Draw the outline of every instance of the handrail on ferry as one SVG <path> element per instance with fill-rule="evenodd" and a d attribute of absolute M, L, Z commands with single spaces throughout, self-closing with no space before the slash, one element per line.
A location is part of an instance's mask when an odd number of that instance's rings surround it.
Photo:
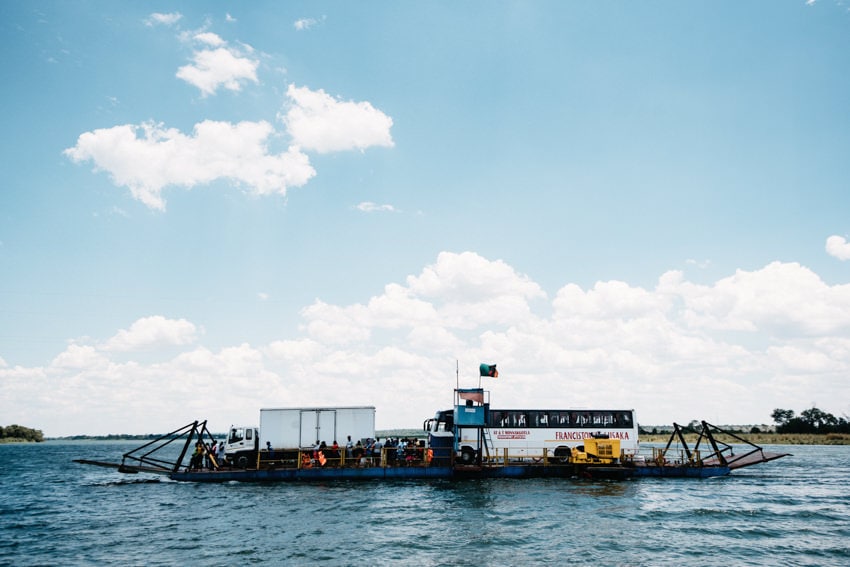
<path fill-rule="evenodd" d="M 398 447 L 382 447 L 380 455 L 363 455 L 355 457 L 348 457 L 344 446 L 338 449 L 339 456 L 333 456 L 331 451 L 324 451 L 319 455 L 314 457 L 314 449 L 282 449 L 262 450 L 258 451 L 256 465 L 257 469 L 277 468 L 289 468 L 293 469 L 314 468 L 369 467 L 417 466 L 422 467 L 430 466 L 431 460 L 428 455 L 432 455 L 430 448 L 416 446 L 414 450 L 416 454 L 414 458 L 398 460 L 395 456 Z"/>
<path fill-rule="evenodd" d="M 505 447 L 500 454 L 490 454 L 482 456 L 482 461 L 488 464 L 505 466 L 518 463 L 530 463 L 535 465 L 550 466 L 548 465 L 563 464 L 568 458 L 568 456 L 556 456 L 550 452 L 550 449 L 546 447 L 538 448 L 514 448 L 512 452 L 511 448 Z"/>

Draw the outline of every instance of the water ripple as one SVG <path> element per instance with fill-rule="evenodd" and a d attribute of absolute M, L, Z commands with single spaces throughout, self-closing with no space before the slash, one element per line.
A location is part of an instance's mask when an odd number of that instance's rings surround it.
<path fill-rule="evenodd" d="M 0 565 L 176 564 L 396 565 L 508 565 L 562 563 L 585 565 L 843 565 L 850 554 L 850 495 L 845 487 L 850 467 L 850 447 L 793 447 L 795 456 L 719 479 L 648 479 L 620 482 L 545 479 L 522 481 L 343 482 L 279 484 L 184 484 L 149 475 L 123 476 L 114 471 L 73 464 L 71 459 L 112 460 L 134 446 L 125 444 L 49 444 L 0 446 L 0 462 L 16 464 L 0 468 Z"/>

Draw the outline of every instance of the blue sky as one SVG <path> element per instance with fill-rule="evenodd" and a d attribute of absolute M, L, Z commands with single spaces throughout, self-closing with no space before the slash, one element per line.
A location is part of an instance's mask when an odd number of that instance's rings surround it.
<path fill-rule="evenodd" d="M 0 422 L 41 428 L 47 435 L 163 431 L 203 417 L 221 431 L 233 422 L 256 422 L 260 406 L 376 404 L 378 428 L 412 427 L 450 403 L 457 361 L 462 382 L 476 383 L 479 362 L 497 363 L 501 377 L 487 382 L 495 405 L 507 407 L 634 407 L 644 425 L 705 419 L 720 423 L 769 423 L 772 409 L 817 407 L 840 416 L 850 414 L 850 243 L 850 5 L 843 1 L 717 2 L 713 3 L 503 2 L 356 3 L 344 2 L 3 2 L 0 6 L 4 112 L 3 183 L 0 193 Z"/>

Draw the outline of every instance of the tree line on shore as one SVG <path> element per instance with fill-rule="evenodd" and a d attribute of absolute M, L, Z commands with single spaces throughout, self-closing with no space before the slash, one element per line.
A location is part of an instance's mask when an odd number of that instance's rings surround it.
<path fill-rule="evenodd" d="M 4 427 L 0 425 L 0 441 L 23 441 L 40 442 L 44 441 L 44 437 L 42 431 L 25 427 L 15 424 Z"/>
<path fill-rule="evenodd" d="M 829 434 L 850 434 L 850 422 L 844 417 L 836 417 L 832 414 L 821 410 L 813 406 L 797 415 L 793 410 L 776 408 L 771 415 L 776 425 L 776 433 Z"/>

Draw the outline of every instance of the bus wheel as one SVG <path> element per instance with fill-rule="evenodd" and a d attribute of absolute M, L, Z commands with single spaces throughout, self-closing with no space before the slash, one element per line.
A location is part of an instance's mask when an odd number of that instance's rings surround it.
<path fill-rule="evenodd" d="M 571 451 L 569 447 L 565 446 L 558 446 L 554 451 L 554 455 L 555 459 L 562 463 L 567 463 L 571 455 Z"/>
<path fill-rule="evenodd" d="M 466 446 L 462 448 L 461 455 L 461 463 L 465 465 L 469 465 L 474 463 L 475 459 L 475 451 L 470 447 Z"/>

